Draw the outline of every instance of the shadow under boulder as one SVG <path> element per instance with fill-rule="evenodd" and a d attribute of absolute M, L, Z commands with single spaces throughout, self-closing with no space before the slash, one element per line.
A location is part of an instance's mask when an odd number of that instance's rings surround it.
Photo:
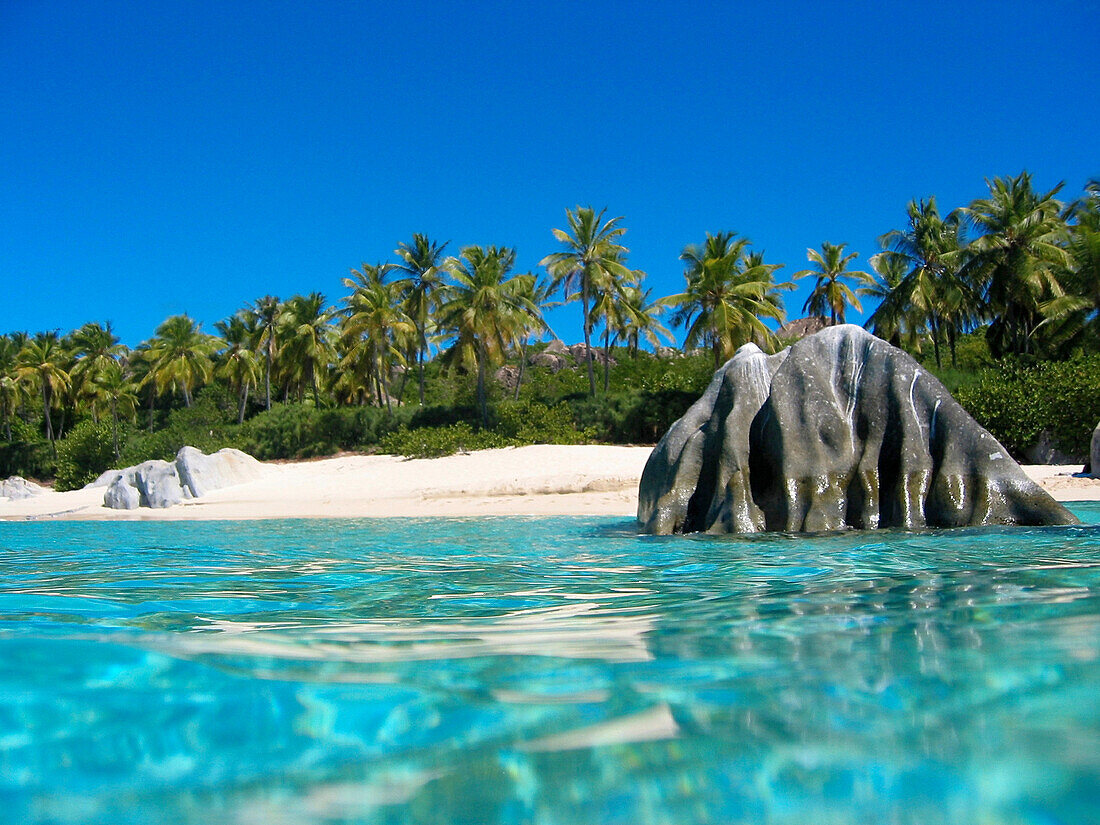
<path fill-rule="evenodd" d="M 815 532 L 848 529 L 951 527 L 993 524 L 1073 524 L 1078 520 L 1027 476 L 992 435 L 974 421 L 940 383 L 907 354 L 855 325 L 829 327 L 772 356 L 747 343 L 716 373 L 704 395 L 667 432 L 648 459 L 640 484 L 638 518 L 643 530 L 654 535 L 685 532 L 744 533 L 767 531 Z"/>

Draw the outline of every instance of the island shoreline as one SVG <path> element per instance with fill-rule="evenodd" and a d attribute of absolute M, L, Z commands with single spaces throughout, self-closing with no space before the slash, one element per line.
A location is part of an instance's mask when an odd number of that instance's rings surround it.
<path fill-rule="evenodd" d="M 115 521 L 244 520 L 346 518 L 411 518 L 501 516 L 574 516 L 635 517 L 639 478 L 652 448 L 602 445 L 534 445 L 473 452 L 431 459 L 407 459 L 386 455 L 349 455 L 295 462 L 264 463 L 264 476 L 256 481 L 225 488 L 165 509 L 112 510 L 102 505 L 104 487 L 61 493 L 50 491 L 21 501 L 0 500 L 0 520 Z M 1080 466 L 1026 465 L 1023 470 L 1059 502 L 1100 501 L 1100 480 L 1079 475 Z"/>

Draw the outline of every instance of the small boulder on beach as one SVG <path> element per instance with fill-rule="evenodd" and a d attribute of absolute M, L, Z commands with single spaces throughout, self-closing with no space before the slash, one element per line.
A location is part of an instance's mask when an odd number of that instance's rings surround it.
<path fill-rule="evenodd" d="M 184 446 L 173 462 L 154 460 L 121 470 L 110 471 L 88 486 L 108 486 L 104 496 L 104 506 L 114 509 L 135 509 L 139 507 L 158 509 L 170 507 L 187 499 L 198 498 L 214 490 L 249 482 L 260 478 L 263 473 L 263 464 L 240 450 L 225 448 L 209 456 L 192 447 Z"/>
<path fill-rule="evenodd" d="M 5 498 L 12 501 L 25 499 L 42 494 L 46 490 L 35 483 L 29 482 L 20 476 L 12 476 L 7 479 L 0 481 L 0 498 Z"/>

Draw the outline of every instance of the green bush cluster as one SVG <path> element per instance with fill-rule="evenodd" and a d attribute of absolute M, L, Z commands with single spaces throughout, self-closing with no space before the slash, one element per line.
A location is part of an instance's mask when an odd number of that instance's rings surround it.
<path fill-rule="evenodd" d="M 594 428 L 577 428 L 572 411 L 565 402 L 552 406 L 528 400 L 501 402 L 496 408 L 495 431 L 510 442 L 517 445 L 542 443 L 563 444 L 580 444 L 595 439 Z"/>
<path fill-rule="evenodd" d="M 311 457 L 331 454 L 346 449 L 361 449 L 378 443 L 381 438 L 409 421 L 411 414 L 409 407 L 396 408 L 391 413 L 377 407 L 350 407 L 319 409 L 308 404 L 290 403 L 273 406 L 271 410 L 260 413 L 244 426 L 238 440 L 242 449 L 262 460 Z"/>
<path fill-rule="evenodd" d="M 464 421 L 440 427 L 421 427 L 413 429 L 403 427 L 384 437 L 378 445 L 381 452 L 413 458 L 429 458 L 476 450 L 504 447 L 512 444 L 508 438 L 492 430 L 477 430 Z"/>
<path fill-rule="evenodd" d="M 44 440 L 34 442 L 18 441 L 0 443 L 0 479 L 16 475 L 31 479 L 46 479 L 52 477 L 56 464 L 51 446 Z"/>
<path fill-rule="evenodd" d="M 382 438 L 378 445 L 379 451 L 414 458 L 434 457 L 475 450 L 540 443 L 571 444 L 585 443 L 594 437 L 594 431 L 576 428 L 570 407 L 564 403 L 553 406 L 527 400 L 500 402 L 494 409 L 494 422 L 491 428 L 478 428 L 466 420 L 439 425 L 423 425 L 425 421 L 430 421 L 437 416 L 431 412 L 414 414 L 411 426 L 403 426 Z"/>
<path fill-rule="evenodd" d="M 667 430 L 698 398 L 701 392 L 671 389 L 650 391 L 625 391 L 604 397 L 574 399 L 571 404 L 578 426 L 592 431 L 598 440 L 615 443 L 642 444 L 655 443 Z"/>
<path fill-rule="evenodd" d="M 1007 361 L 997 367 L 980 371 L 973 382 L 959 388 L 956 397 L 965 409 L 1018 459 L 1022 458 L 1024 451 L 1038 442 L 1044 432 L 1049 432 L 1052 442 L 1062 451 L 1070 455 L 1087 456 L 1092 433 L 1100 418 L 1100 355 L 1090 355 L 1063 362 L 1041 362 L 1031 365 L 1017 361 Z"/>
<path fill-rule="evenodd" d="M 112 425 L 109 421 L 96 422 L 88 419 L 77 424 L 63 440 L 58 443 L 55 478 L 55 490 L 62 491 L 78 489 L 93 481 L 102 473 L 113 466 L 115 459 Z"/>

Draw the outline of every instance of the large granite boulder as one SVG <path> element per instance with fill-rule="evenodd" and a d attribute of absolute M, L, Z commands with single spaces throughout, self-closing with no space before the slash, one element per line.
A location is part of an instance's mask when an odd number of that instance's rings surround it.
<path fill-rule="evenodd" d="M 44 492 L 44 488 L 26 480 L 20 476 L 12 476 L 5 480 L 0 480 L 0 498 L 5 498 L 11 501 L 21 500 L 39 495 Z"/>
<path fill-rule="evenodd" d="M 188 499 L 200 497 L 213 490 L 244 483 L 257 479 L 263 474 L 263 465 L 254 458 L 238 450 L 227 448 L 208 456 L 195 448 L 184 446 L 173 462 L 152 460 L 130 468 L 107 472 L 88 487 L 107 486 L 104 496 L 104 505 L 112 509 L 167 508 Z"/>
<path fill-rule="evenodd" d="M 749 343 L 718 371 L 703 396 L 667 432 L 648 459 L 640 484 L 638 518 L 644 531 L 657 534 L 684 532 L 744 533 L 771 530 L 805 532 L 896 527 L 908 529 L 990 524 L 1069 524 L 1077 519 L 1025 475 L 1001 445 L 966 413 L 941 384 L 907 354 L 853 325 L 829 327 L 770 357 Z"/>
<path fill-rule="evenodd" d="M 225 448 L 208 456 L 193 447 L 184 446 L 178 453 L 175 462 L 182 487 L 189 497 L 200 497 L 213 490 L 245 483 L 256 480 L 263 475 L 263 466 L 257 459 L 237 449 Z"/>

